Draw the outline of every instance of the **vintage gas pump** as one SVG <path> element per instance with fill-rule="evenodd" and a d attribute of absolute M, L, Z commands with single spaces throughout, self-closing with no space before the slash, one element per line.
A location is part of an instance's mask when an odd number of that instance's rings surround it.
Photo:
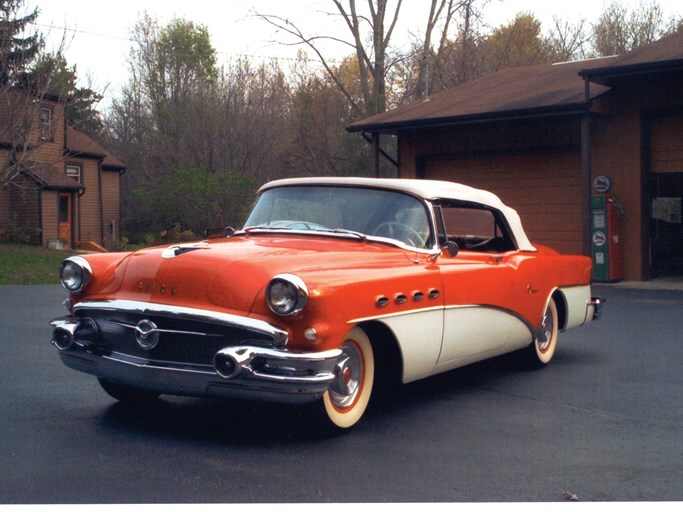
<path fill-rule="evenodd" d="M 593 271 L 593 280 L 600 282 L 615 282 L 623 279 L 623 269 L 620 234 L 620 218 L 624 211 L 621 205 L 614 197 L 608 194 L 611 188 L 611 182 L 607 176 L 598 176 L 594 181 L 594 190 L 599 193 L 591 197 L 591 224 Z"/>

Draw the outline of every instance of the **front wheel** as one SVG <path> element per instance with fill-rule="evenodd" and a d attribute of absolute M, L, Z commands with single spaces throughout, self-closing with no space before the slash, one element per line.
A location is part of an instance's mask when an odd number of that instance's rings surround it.
<path fill-rule="evenodd" d="M 350 331 L 341 347 L 342 353 L 337 362 L 335 370 L 335 377 L 329 389 L 324 395 L 322 401 L 322 406 L 325 416 L 333 426 L 344 429 L 354 426 L 362 417 L 368 405 L 372 391 L 375 372 L 375 365 L 372 345 L 366 333 L 360 327 L 355 327 Z"/>
<path fill-rule="evenodd" d="M 556 350 L 559 326 L 557 308 L 554 299 L 550 298 L 544 312 L 538 334 L 532 344 L 527 348 L 525 353 L 527 361 L 532 367 L 539 368 L 543 367 L 549 363 L 552 359 Z"/>

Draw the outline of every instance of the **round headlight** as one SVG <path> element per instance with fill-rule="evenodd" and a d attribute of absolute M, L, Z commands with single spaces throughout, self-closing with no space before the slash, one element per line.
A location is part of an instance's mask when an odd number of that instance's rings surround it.
<path fill-rule="evenodd" d="M 266 300 L 269 307 L 274 313 L 283 316 L 291 315 L 302 311 L 308 302 L 308 291 L 304 282 L 296 276 L 289 274 L 282 274 L 273 278 L 268 285 L 266 292 Z"/>
<path fill-rule="evenodd" d="M 77 256 L 66 259 L 62 263 L 60 269 L 60 280 L 65 289 L 71 292 L 77 292 L 82 290 L 88 282 L 92 273 L 89 263 L 82 257 Z"/>

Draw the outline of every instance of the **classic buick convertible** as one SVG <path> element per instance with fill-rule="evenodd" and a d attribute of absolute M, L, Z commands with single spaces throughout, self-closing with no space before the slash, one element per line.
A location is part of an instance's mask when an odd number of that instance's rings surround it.
<path fill-rule="evenodd" d="M 244 227 L 201 242 L 146 249 L 130 253 L 91 254 L 68 257 L 60 267 L 61 282 L 70 294 L 66 304 L 70 315 L 52 321 L 53 342 L 66 366 L 96 376 L 105 392 L 122 401 L 152 400 L 162 393 L 202 397 L 239 397 L 309 405 L 328 427 L 347 429 L 361 420 L 377 382 L 390 376 L 406 383 L 509 352 L 519 352 L 521 361 L 543 368 L 554 355 L 559 331 L 583 325 L 598 317 L 601 301 L 590 294 L 591 259 L 561 254 L 529 242 L 516 212 L 491 193 L 454 183 L 417 180 L 345 178 L 302 178 L 274 181 L 263 186 Z"/>

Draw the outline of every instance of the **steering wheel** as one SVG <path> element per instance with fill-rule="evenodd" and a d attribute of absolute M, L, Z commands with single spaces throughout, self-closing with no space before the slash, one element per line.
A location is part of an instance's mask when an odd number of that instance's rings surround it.
<path fill-rule="evenodd" d="M 425 248 L 425 241 L 419 233 L 408 225 L 393 221 L 388 221 L 380 224 L 373 230 L 372 234 L 375 236 L 380 236 L 395 239 L 414 246 L 415 247 Z"/>

